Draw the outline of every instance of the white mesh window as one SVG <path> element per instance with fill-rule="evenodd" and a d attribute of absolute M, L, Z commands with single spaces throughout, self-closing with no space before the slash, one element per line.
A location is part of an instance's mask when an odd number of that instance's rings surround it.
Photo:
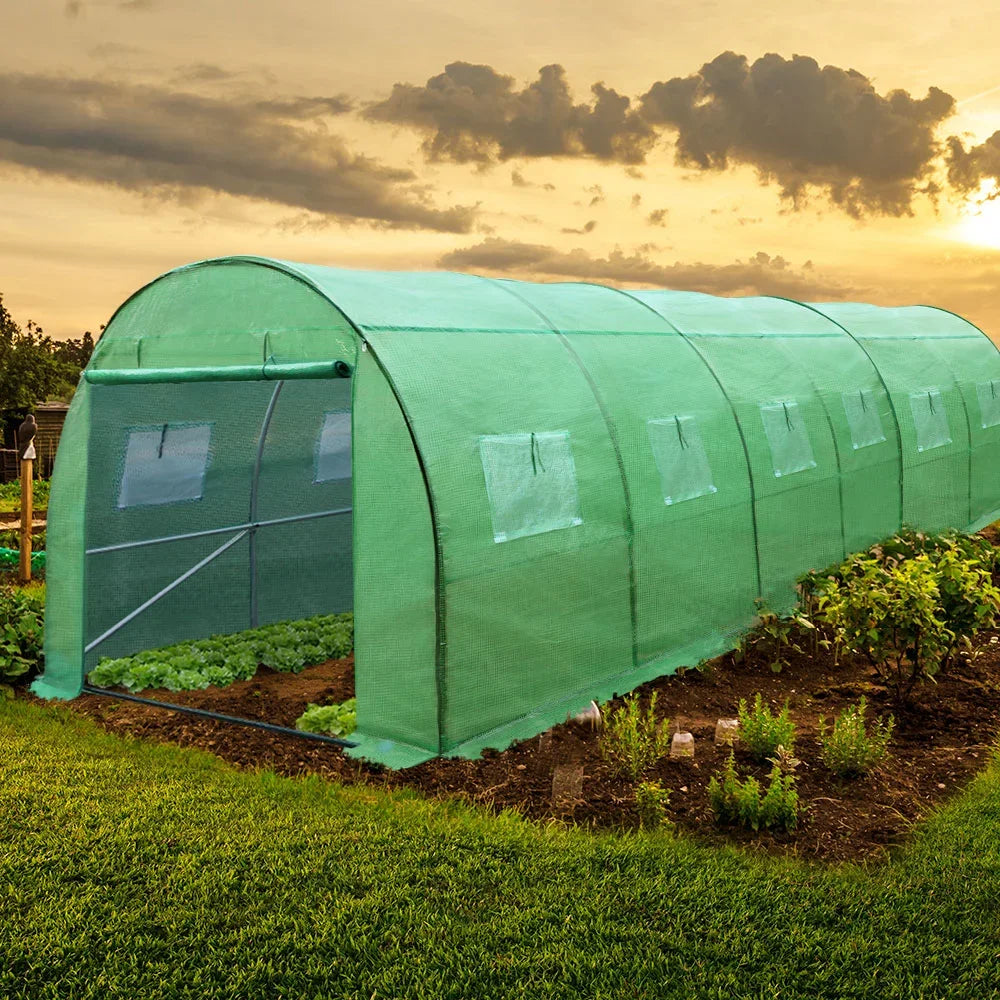
<path fill-rule="evenodd" d="M 1000 425 L 1000 380 L 995 379 L 977 384 L 977 393 L 979 404 L 982 429 Z"/>
<path fill-rule="evenodd" d="M 481 436 L 479 442 L 495 542 L 502 542 L 582 524 L 573 455 L 568 431 Z"/>
<path fill-rule="evenodd" d="M 915 426 L 918 451 L 927 451 L 950 444 L 952 440 L 944 400 L 939 389 L 929 389 L 910 395 L 910 404 Z"/>
<path fill-rule="evenodd" d="M 781 477 L 816 467 L 812 449 L 804 419 L 795 400 L 760 405 L 760 409 L 765 431 L 770 447 L 774 476 Z"/>
<path fill-rule="evenodd" d="M 205 472 L 207 467 L 212 424 L 167 424 L 155 427 L 131 429 L 128 434 L 123 472 L 117 505 L 119 509 L 200 499 L 203 493 Z"/>
<path fill-rule="evenodd" d="M 875 396 L 868 388 L 843 393 L 842 400 L 852 439 L 853 449 L 860 449 L 880 443 L 886 440 Z"/>
<path fill-rule="evenodd" d="M 662 491 L 665 503 L 669 505 L 717 492 L 696 418 L 690 415 L 676 415 L 663 419 L 651 419 L 647 421 L 647 430 L 655 461 L 660 474 Z"/>
<path fill-rule="evenodd" d="M 349 411 L 333 411 L 325 414 L 317 446 L 316 461 L 315 484 L 335 480 L 350 479 L 352 475 L 351 415 Z"/>

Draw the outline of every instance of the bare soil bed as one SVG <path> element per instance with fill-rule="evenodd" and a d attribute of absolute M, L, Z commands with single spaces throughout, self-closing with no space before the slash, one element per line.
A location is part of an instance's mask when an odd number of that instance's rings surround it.
<path fill-rule="evenodd" d="M 671 790 L 669 818 L 683 832 L 712 843 L 739 843 L 750 849 L 833 861 L 871 859 L 904 842 L 909 832 L 933 807 L 959 792 L 987 761 L 1000 725 L 1000 644 L 995 633 L 982 633 L 977 642 L 978 655 L 918 690 L 917 704 L 898 716 L 888 760 L 868 778 L 838 780 L 821 764 L 817 724 L 866 695 L 871 719 L 891 708 L 868 667 L 859 661 L 834 664 L 829 655 L 792 656 L 788 666 L 774 674 L 766 656 L 736 662 L 730 653 L 711 662 L 703 672 L 691 671 L 644 685 L 642 695 L 657 690 L 659 711 L 671 720 L 671 729 L 694 733 L 695 759 L 662 761 L 647 774 Z M 317 773 L 344 783 L 363 782 L 387 788 L 411 786 L 430 796 L 458 796 L 493 810 L 513 809 L 540 821 L 557 820 L 595 828 L 637 828 L 633 789 L 627 780 L 614 776 L 601 758 L 597 733 L 572 722 L 501 752 L 487 751 L 481 760 L 437 759 L 399 773 L 352 760 L 331 746 L 88 694 L 70 704 L 111 731 L 202 748 L 242 767 L 270 769 L 288 775 Z M 798 830 L 786 836 L 718 828 L 713 821 L 706 794 L 707 780 L 723 766 L 730 749 L 713 745 L 716 719 L 735 716 L 740 697 L 751 701 L 758 691 L 775 708 L 788 701 L 797 729 L 795 755 L 803 761 L 795 773 L 802 806 Z M 262 668 L 253 679 L 224 688 L 195 692 L 146 691 L 143 696 L 291 726 L 309 701 L 338 702 L 353 695 L 353 656 L 311 667 L 296 676 Z M 583 767 L 582 793 L 575 806 L 553 801 L 553 773 L 558 764 Z M 765 778 L 768 767 L 753 764 L 737 744 L 736 755 L 739 772 Z"/>

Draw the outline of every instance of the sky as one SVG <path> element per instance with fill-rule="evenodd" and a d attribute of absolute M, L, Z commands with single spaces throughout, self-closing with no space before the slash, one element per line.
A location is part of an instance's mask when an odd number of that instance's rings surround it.
<path fill-rule="evenodd" d="M 955 0 L 949 5 L 849 0 L 779 2 L 606 0 L 483 0 L 466 6 L 440 0 L 286 0 L 282 5 L 225 0 L 0 0 L 6 45 L 0 76 L 0 294 L 21 325 L 31 318 L 57 339 L 97 330 L 129 294 L 166 270 L 198 259 L 241 252 L 344 267 L 459 270 L 536 280 L 588 280 L 628 287 L 668 287 L 722 294 L 772 294 L 801 299 L 933 304 L 959 312 L 1000 341 L 1000 76 L 992 30 L 1000 10 L 988 0 Z"/>

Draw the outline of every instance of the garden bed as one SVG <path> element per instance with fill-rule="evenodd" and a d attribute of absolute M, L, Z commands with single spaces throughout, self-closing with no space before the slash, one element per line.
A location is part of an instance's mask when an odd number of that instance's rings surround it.
<path fill-rule="evenodd" d="M 818 724 L 865 695 L 872 718 L 890 707 L 867 666 L 856 659 L 835 665 L 830 654 L 791 655 L 781 673 L 772 672 L 769 657 L 751 654 L 738 665 L 730 653 L 696 671 L 657 680 L 639 689 L 644 696 L 657 690 L 659 713 L 671 719 L 671 729 L 693 732 L 696 744 L 694 760 L 662 760 L 646 774 L 671 790 L 668 818 L 687 834 L 715 843 L 738 842 L 751 849 L 831 860 L 860 860 L 874 857 L 905 840 L 912 827 L 936 805 L 957 793 L 986 763 L 1000 724 L 1000 645 L 997 632 L 982 632 L 975 643 L 979 654 L 972 663 L 965 659 L 919 691 L 916 706 L 896 714 L 897 723 L 887 760 L 869 777 L 841 781 L 819 761 Z M 514 809 L 540 821 L 557 819 L 597 828 L 637 828 L 633 788 L 627 778 L 615 777 L 600 755 L 597 732 L 574 723 L 555 727 L 549 736 L 532 739 L 476 761 L 438 759 L 399 773 L 356 762 L 329 745 L 191 717 L 99 696 L 83 696 L 70 704 L 111 731 L 203 748 L 243 767 L 272 769 L 283 774 L 318 773 L 344 783 L 365 782 L 385 787 L 410 786 L 432 796 L 460 796 L 491 809 Z M 714 825 L 706 790 L 708 779 L 721 769 L 730 751 L 713 743 L 716 719 L 735 716 L 740 697 L 751 701 L 758 691 L 775 708 L 787 699 L 797 730 L 795 753 L 803 762 L 795 772 L 802 808 L 798 829 L 792 834 L 753 833 Z M 347 657 L 291 674 L 261 668 L 253 678 L 222 688 L 186 692 L 144 691 L 143 696 L 291 726 L 309 701 L 341 701 L 353 695 L 353 658 Z M 574 807 L 552 803 L 552 774 L 558 765 L 583 766 L 582 798 Z M 765 779 L 769 766 L 753 764 L 737 744 L 736 759 L 741 772 Z"/>

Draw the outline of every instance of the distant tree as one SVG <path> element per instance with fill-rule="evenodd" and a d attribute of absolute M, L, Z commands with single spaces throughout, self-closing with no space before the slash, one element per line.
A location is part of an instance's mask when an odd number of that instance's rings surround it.
<path fill-rule="evenodd" d="M 28 410 L 38 402 L 54 395 L 71 395 L 82 366 L 75 361 L 93 348 L 93 337 L 88 333 L 79 341 L 74 342 L 68 353 L 60 353 L 60 346 L 52 341 L 39 326 L 29 319 L 23 331 L 5 307 L 0 292 L 0 410 Z"/>

